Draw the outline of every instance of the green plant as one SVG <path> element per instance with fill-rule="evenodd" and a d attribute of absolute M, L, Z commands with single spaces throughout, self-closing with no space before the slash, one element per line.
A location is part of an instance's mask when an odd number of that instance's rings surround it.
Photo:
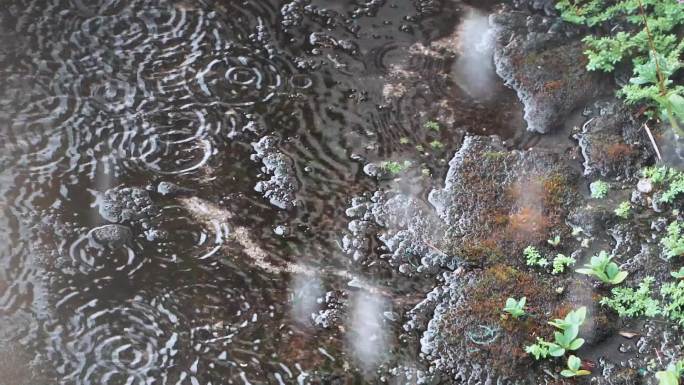
<path fill-rule="evenodd" d="M 609 189 L 609 185 L 605 182 L 600 180 L 599 180 L 592 182 L 590 185 L 591 197 L 595 199 L 602 199 L 606 197 Z"/>
<path fill-rule="evenodd" d="M 679 385 L 679 380 L 682 374 L 684 374 L 684 361 L 678 361 L 680 362 L 670 364 L 665 371 L 658 371 L 655 376 L 659 381 L 659 385 Z"/>
<path fill-rule="evenodd" d="M 661 239 L 660 243 L 664 248 L 665 253 L 668 258 L 678 257 L 684 255 L 684 222 L 674 221 L 668 225 L 667 230 L 667 235 Z"/>
<path fill-rule="evenodd" d="M 440 124 L 438 122 L 430 120 L 424 123 L 424 127 L 427 129 L 435 131 L 439 131 L 441 128 Z"/>
<path fill-rule="evenodd" d="M 643 176 L 650 179 L 655 184 L 662 185 L 666 188 L 660 198 L 660 202 L 671 203 L 682 194 L 684 194 L 684 173 L 673 168 L 662 166 L 658 167 L 651 167 L 643 169 L 642 172 Z"/>
<path fill-rule="evenodd" d="M 568 257 L 562 254 L 559 254 L 553 259 L 552 264 L 553 268 L 552 273 L 554 275 L 562 273 L 565 271 L 566 267 L 572 266 L 576 263 L 576 259 L 572 257 Z"/>
<path fill-rule="evenodd" d="M 671 276 L 677 279 L 684 279 L 684 267 L 682 267 L 676 272 L 671 272 Z"/>
<path fill-rule="evenodd" d="M 520 300 L 516 300 L 513 298 L 507 298 L 503 311 L 508 313 L 516 319 L 526 314 L 525 310 L 526 297 L 522 297 Z"/>
<path fill-rule="evenodd" d="M 614 211 L 615 214 L 619 217 L 625 219 L 629 217 L 631 212 L 632 207 L 631 204 L 627 201 L 622 201 Z"/>
<path fill-rule="evenodd" d="M 523 250 L 523 254 L 526 259 L 526 264 L 529 266 L 536 266 L 543 267 L 547 266 L 549 262 L 546 258 L 542 256 L 536 248 L 532 246 L 528 246 Z"/>
<path fill-rule="evenodd" d="M 664 284 L 661 288 L 661 294 L 663 297 L 663 301 L 662 314 L 666 316 L 671 320 L 683 325 L 684 325 L 684 280 L 680 280 L 676 282 Z"/>
<path fill-rule="evenodd" d="M 677 0 L 560 0 L 556 5 L 565 21 L 591 26 L 609 27 L 602 30 L 611 30 L 616 25 L 620 26 L 619 32 L 609 36 L 588 36 L 583 40 L 588 48 L 585 52 L 589 60 L 587 69 L 613 72 L 618 63 L 632 61 L 634 75 L 628 84 L 619 91 L 619 95 L 625 98 L 628 103 L 644 102 L 658 109 L 664 117 L 668 119 L 677 134 L 683 135 L 676 121 L 684 119 L 684 86 L 674 85 L 671 79 L 682 66 L 679 58 L 684 48 L 684 41 L 681 37 L 681 27 L 684 23 L 684 14 Z"/>
<path fill-rule="evenodd" d="M 433 149 L 438 150 L 443 149 L 445 146 L 442 142 L 438 140 L 433 140 L 435 141 L 430 142 L 430 145 Z"/>
<path fill-rule="evenodd" d="M 656 299 L 652 298 L 651 286 L 655 280 L 653 277 L 647 277 L 642 280 L 637 289 L 631 288 L 613 288 L 611 291 L 612 296 L 602 298 L 600 304 L 608 307 L 617 312 L 620 317 L 635 317 L 643 315 L 649 317 L 653 317 L 660 314 L 660 304 Z"/>
<path fill-rule="evenodd" d="M 537 338 L 537 342 L 535 344 L 529 345 L 524 348 L 525 352 L 533 356 L 537 360 L 544 359 L 549 356 L 549 349 L 548 345 L 549 343 L 540 338 Z"/>
<path fill-rule="evenodd" d="M 554 238 L 547 240 L 547 243 L 554 247 L 556 247 L 560 244 L 561 240 L 560 236 L 558 235 L 557 234 Z"/>
<path fill-rule="evenodd" d="M 408 169 L 411 165 L 410 161 L 407 160 L 401 163 L 394 161 L 383 161 L 380 166 L 383 170 L 392 174 L 398 174 Z"/>
<path fill-rule="evenodd" d="M 570 355 L 567 362 L 567 369 L 562 370 L 561 375 L 568 378 L 572 377 L 588 375 L 592 372 L 585 370 L 581 369 L 581 360 L 577 357 L 573 355 Z"/>
<path fill-rule="evenodd" d="M 608 255 L 605 251 L 601 251 L 598 255 L 592 256 L 589 264 L 585 264 L 584 267 L 576 270 L 577 273 L 593 276 L 595 277 L 604 283 L 615 285 L 620 283 L 625 280 L 628 275 L 626 271 L 621 271 L 616 263 L 611 261 L 613 257 Z"/>
<path fill-rule="evenodd" d="M 400 144 L 401 144 L 405 145 L 410 143 L 410 139 L 406 137 L 401 137 L 399 140 Z"/>
<path fill-rule="evenodd" d="M 580 326 L 584 323 L 586 316 L 586 307 L 583 307 L 569 312 L 564 319 L 556 319 L 548 323 L 563 331 L 554 333 L 554 342 L 550 342 L 538 337 L 536 343 L 525 347 L 525 352 L 531 355 L 537 360 L 547 358 L 548 356 L 559 357 L 564 355 L 566 351 L 578 350 L 586 342 L 581 338 L 577 338 Z"/>

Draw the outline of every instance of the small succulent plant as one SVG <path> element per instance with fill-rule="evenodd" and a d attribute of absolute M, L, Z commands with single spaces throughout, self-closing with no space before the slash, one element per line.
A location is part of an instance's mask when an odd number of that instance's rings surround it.
<path fill-rule="evenodd" d="M 589 264 L 585 264 L 584 267 L 576 270 L 577 273 L 593 276 L 604 283 L 614 285 L 618 284 L 624 281 L 629 274 L 625 271 L 621 271 L 616 263 L 611 261 L 613 257 L 608 255 L 605 251 L 601 251 L 598 255 L 591 257 Z"/>
<path fill-rule="evenodd" d="M 586 370 L 581 369 L 581 359 L 573 355 L 570 355 L 567 362 L 567 368 L 561 371 L 561 375 L 568 378 L 572 377 L 583 376 L 591 374 L 591 372 Z"/>
<path fill-rule="evenodd" d="M 524 309 L 526 301 L 526 297 L 522 297 L 519 301 L 513 298 L 508 298 L 502 311 L 509 313 L 513 318 L 517 319 L 525 315 L 526 313 Z"/>

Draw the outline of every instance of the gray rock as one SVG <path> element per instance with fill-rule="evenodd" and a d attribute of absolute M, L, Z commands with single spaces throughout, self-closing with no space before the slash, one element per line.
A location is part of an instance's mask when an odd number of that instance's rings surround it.
<path fill-rule="evenodd" d="M 195 192 L 191 189 L 182 187 L 170 182 L 163 181 L 158 184 L 157 189 L 157 193 L 158 193 L 164 196 L 178 196 L 189 195 Z"/>
<path fill-rule="evenodd" d="M 153 203 L 147 191 L 143 189 L 135 187 L 126 187 L 120 186 L 108 190 L 98 198 L 97 203 L 100 215 L 106 220 L 113 223 L 124 223 L 144 218 L 150 215 L 154 210 Z"/>
<path fill-rule="evenodd" d="M 293 208 L 297 205 L 296 194 L 299 188 L 293 161 L 277 148 L 278 142 L 278 138 L 271 136 L 265 136 L 259 142 L 251 144 L 255 151 L 251 158 L 256 161 L 261 161 L 263 165 L 262 170 L 265 174 L 270 175 L 270 179 L 265 181 L 259 181 L 255 187 L 256 191 L 262 193 L 265 198 L 269 199 L 270 203 L 279 208 L 286 210 Z"/>
<path fill-rule="evenodd" d="M 108 224 L 92 229 L 89 233 L 90 238 L 98 244 L 113 247 L 118 247 L 130 243 L 132 239 L 132 233 L 129 227 L 115 224 Z"/>
<path fill-rule="evenodd" d="M 561 125 L 570 112 L 579 108 L 589 101 L 607 92 L 610 88 L 606 87 L 607 79 L 604 75 L 586 71 L 583 53 L 584 47 L 579 37 L 575 37 L 576 33 L 571 27 L 558 23 L 557 19 L 538 15 L 533 16 L 526 12 L 505 12 L 491 15 L 490 22 L 494 30 L 495 40 L 494 60 L 497 74 L 516 91 L 524 106 L 528 130 L 546 134 Z"/>

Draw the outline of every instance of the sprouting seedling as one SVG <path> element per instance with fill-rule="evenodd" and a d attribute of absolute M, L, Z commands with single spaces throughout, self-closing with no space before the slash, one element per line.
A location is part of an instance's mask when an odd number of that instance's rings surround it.
<path fill-rule="evenodd" d="M 440 150 L 444 148 L 446 146 L 442 142 L 438 140 L 433 140 L 435 141 L 430 142 L 431 149 L 432 148 L 436 150 Z"/>
<path fill-rule="evenodd" d="M 582 376 L 591 374 L 591 372 L 586 370 L 581 369 L 581 359 L 573 355 L 570 355 L 567 362 L 567 368 L 561 371 L 561 375 L 568 378 L 573 377 Z"/>
<path fill-rule="evenodd" d="M 533 246 L 528 246 L 523 250 L 523 254 L 526 260 L 526 264 L 529 266 L 535 266 L 544 267 L 548 265 L 548 260 L 540 254 L 540 252 Z"/>
<path fill-rule="evenodd" d="M 663 371 L 659 371 L 656 373 L 656 377 L 659 381 L 659 385 L 679 385 L 679 380 L 681 376 L 684 372 L 684 361 L 680 361 L 669 365 L 667 369 Z"/>
<path fill-rule="evenodd" d="M 632 208 L 631 204 L 627 201 L 622 201 L 614 211 L 615 215 L 616 215 L 621 218 L 625 219 L 629 217 Z"/>
<path fill-rule="evenodd" d="M 435 131 L 439 131 L 441 127 L 439 123 L 431 120 L 424 123 L 424 127 L 427 129 Z"/>
<path fill-rule="evenodd" d="M 394 161 L 384 161 L 379 165 L 382 169 L 392 174 L 398 174 L 406 170 L 412 165 L 410 161 L 407 160 L 401 163 Z"/>
<path fill-rule="evenodd" d="M 548 348 L 549 343 L 540 338 L 537 338 L 537 342 L 535 344 L 529 345 L 525 347 L 525 352 L 533 356 L 537 360 L 544 359 L 549 356 L 549 346 Z"/>
<path fill-rule="evenodd" d="M 684 222 L 674 221 L 667 226 L 667 235 L 661 239 L 660 243 L 664 248 L 665 253 L 667 258 L 671 258 L 684 255 Z"/>
<path fill-rule="evenodd" d="M 676 272 L 671 272 L 671 276 L 677 279 L 684 279 L 684 267 L 682 267 Z"/>
<path fill-rule="evenodd" d="M 507 298 L 503 311 L 508 313 L 512 315 L 516 319 L 525 315 L 526 313 L 524 309 L 526 301 L 526 297 L 522 297 L 519 301 L 513 298 Z"/>
<path fill-rule="evenodd" d="M 567 266 L 573 266 L 576 262 L 576 258 L 566 256 L 562 254 L 557 254 L 557 256 L 553 259 L 552 264 L 553 267 L 552 274 L 556 275 L 564 272 Z"/>
<path fill-rule="evenodd" d="M 549 343 L 549 354 L 555 357 L 559 357 L 565 354 L 565 352 L 579 349 L 584 344 L 585 340 L 581 338 L 577 338 L 580 326 L 585 322 L 587 310 L 585 306 L 569 312 L 564 319 L 555 319 L 554 321 L 550 321 L 549 324 L 561 330 L 563 332 L 554 332 L 555 343 Z"/>
<path fill-rule="evenodd" d="M 558 235 L 557 235 L 553 238 L 546 241 L 551 245 L 551 246 L 556 247 L 560 244 L 561 240 L 560 236 Z"/>
<path fill-rule="evenodd" d="M 602 199 L 606 197 L 609 189 L 609 185 L 605 182 L 600 180 L 599 180 L 592 182 L 590 185 L 591 197 L 597 199 Z"/>
<path fill-rule="evenodd" d="M 604 283 L 615 285 L 624 281 L 629 274 L 625 271 L 621 271 L 616 263 L 611 261 L 613 257 L 608 255 L 605 251 L 601 251 L 598 255 L 592 256 L 589 264 L 585 264 L 584 267 L 576 270 L 577 273 L 593 276 L 595 277 Z"/>

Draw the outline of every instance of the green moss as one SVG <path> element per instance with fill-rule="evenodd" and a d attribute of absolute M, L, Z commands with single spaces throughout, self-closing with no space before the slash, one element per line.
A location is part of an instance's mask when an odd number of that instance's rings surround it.
<path fill-rule="evenodd" d="M 671 320 L 683 326 L 684 326 L 684 280 L 681 280 L 675 283 L 668 283 L 662 286 L 661 291 L 663 298 L 663 308 L 662 313 Z"/>
<path fill-rule="evenodd" d="M 632 206 L 631 205 L 628 201 L 622 201 L 614 211 L 615 214 L 619 217 L 625 219 L 629 217 L 631 213 Z"/>

